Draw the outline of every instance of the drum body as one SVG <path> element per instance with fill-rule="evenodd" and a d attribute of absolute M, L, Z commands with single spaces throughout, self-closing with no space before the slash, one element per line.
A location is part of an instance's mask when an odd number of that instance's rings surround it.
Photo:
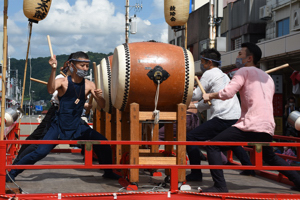
<path fill-rule="evenodd" d="M 194 61 L 191 53 L 187 50 L 171 44 L 151 42 L 139 42 L 137 43 L 124 44 L 115 48 L 113 57 L 112 78 L 112 103 L 114 107 L 122 111 L 129 111 L 129 105 L 134 102 L 139 104 L 141 111 L 153 111 L 155 108 L 155 98 L 158 84 L 149 78 L 148 73 L 156 67 L 159 66 L 169 74 L 167 79 L 160 83 L 158 100 L 157 105 L 157 110 L 164 111 L 177 111 L 177 104 L 182 103 L 189 105 L 192 96 L 194 83 Z"/>
<path fill-rule="evenodd" d="M 288 123 L 292 126 L 298 131 L 300 131 L 300 112 L 298 111 L 294 111 L 290 113 L 288 117 Z"/>
<path fill-rule="evenodd" d="M 102 59 L 100 63 L 100 74 L 101 88 L 103 97 L 105 100 L 105 107 L 102 109 L 106 112 L 111 113 L 112 111 L 111 91 L 111 71 L 113 56 L 108 56 L 110 57 L 104 58 Z"/>

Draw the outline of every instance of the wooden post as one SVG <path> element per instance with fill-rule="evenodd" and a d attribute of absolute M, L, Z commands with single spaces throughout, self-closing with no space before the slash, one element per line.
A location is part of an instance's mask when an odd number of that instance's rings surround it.
<path fill-rule="evenodd" d="M 2 90 L 1 109 L 1 125 L 0 140 L 3 140 L 4 138 L 5 117 L 5 112 L 6 96 L 5 98 L 6 90 L 6 78 L 7 52 L 7 22 L 8 16 L 7 18 L 8 4 L 8 0 L 5 0 L 4 2 L 4 6 L 3 15 L 4 13 L 3 20 L 3 58 L 2 77 Z M 23 106 L 23 95 L 22 98 L 21 109 Z M 26 77 L 26 70 L 25 72 L 25 76 L 24 81 Z M 25 84 L 22 86 L 25 87 Z M 23 92 L 22 94 L 24 94 L 24 89 Z M 30 33 L 31 35 L 31 30 Z M 30 44 L 30 39 L 29 42 Z M 19 131 L 18 134 L 19 136 Z"/>
<path fill-rule="evenodd" d="M 121 116 L 121 111 L 117 109 L 115 109 L 116 115 L 116 141 L 122 141 L 122 133 L 121 126 L 122 126 L 121 122 L 122 114 Z M 116 163 L 119 164 L 120 164 L 121 156 L 122 158 L 122 145 L 116 145 Z"/>
<path fill-rule="evenodd" d="M 173 123 L 166 123 L 165 125 L 164 123 L 165 136 L 164 140 L 167 141 L 174 141 Z M 166 145 L 165 147 L 165 151 L 168 152 L 173 152 L 174 148 L 173 150 L 173 145 Z M 166 169 L 165 172 L 166 175 L 169 176 L 171 175 L 170 170 L 171 169 Z"/>
<path fill-rule="evenodd" d="M 130 132 L 129 117 L 129 113 L 125 112 L 122 112 L 121 115 L 121 126 L 122 134 L 121 138 L 122 136 L 122 141 L 129 141 L 130 139 Z M 123 154 L 130 151 L 129 146 L 130 145 L 122 145 L 122 157 L 123 155 Z"/>
<path fill-rule="evenodd" d="M 159 124 L 155 124 L 153 129 L 153 134 L 151 140 L 152 141 L 159 141 Z M 151 145 L 151 153 L 158 153 L 159 151 L 159 145 Z"/>
<path fill-rule="evenodd" d="M 176 135 L 177 141 L 186 141 L 186 105 L 181 103 L 182 104 L 178 104 L 177 115 L 177 131 Z M 185 165 L 186 163 L 186 146 L 184 145 L 178 145 L 176 149 L 176 156 L 177 156 L 176 160 L 176 164 L 179 165 Z M 183 182 L 185 181 L 186 171 L 185 169 L 179 169 L 178 172 L 178 180 L 179 182 Z"/>
<path fill-rule="evenodd" d="M 131 103 L 133 104 L 130 104 L 130 141 L 138 141 L 139 139 L 139 104 L 135 103 Z M 139 164 L 139 145 L 130 145 L 130 164 L 134 164 L 135 165 Z M 139 169 L 130 169 L 130 181 L 131 183 L 140 181 L 139 180 Z"/>
<path fill-rule="evenodd" d="M 111 129 L 111 114 L 110 114 L 106 112 L 105 113 L 105 136 L 108 140 L 112 140 Z"/>
<path fill-rule="evenodd" d="M 101 116 L 100 115 L 100 111 L 97 109 L 96 108 L 93 116 L 93 129 L 97 131 L 99 133 L 101 133 L 101 125 L 100 120 Z"/>

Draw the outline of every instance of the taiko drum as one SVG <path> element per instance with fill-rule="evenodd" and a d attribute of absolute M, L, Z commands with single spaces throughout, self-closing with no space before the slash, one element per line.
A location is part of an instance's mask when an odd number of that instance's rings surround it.
<path fill-rule="evenodd" d="M 158 82 L 155 82 L 151 74 L 161 74 L 166 75 L 161 80 L 159 88 L 159 94 L 157 104 L 157 110 L 164 111 L 176 111 L 177 107 L 177 104 L 182 103 L 188 105 L 190 102 L 192 96 L 194 83 L 194 61 L 191 53 L 184 48 L 169 44 L 154 42 L 139 42 L 137 43 L 124 44 L 115 48 L 113 56 L 112 71 L 112 103 L 114 107 L 122 111 L 129 111 L 129 105 L 134 102 L 139 104 L 141 111 L 153 111 L 155 108 L 155 97 L 158 86 Z"/>
<path fill-rule="evenodd" d="M 101 88 L 103 97 L 105 100 L 105 107 L 102 109 L 106 112 L 111 113 L 112 111 L 111 91 L 111 68 L 112 64 L 113 56 L 108 56 L 110 57 L 103 58 L 100 63 L 100 74 L 99 78 L 101 82 Z"/>

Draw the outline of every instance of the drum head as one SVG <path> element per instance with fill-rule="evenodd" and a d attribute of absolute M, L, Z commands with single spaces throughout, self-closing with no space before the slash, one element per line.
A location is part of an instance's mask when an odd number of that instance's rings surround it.
<path fill-rule="evenodd" d="M 124 45 L 119 45 L 121 46 L 116 47 L 114 51 L 113 61 L 112 66 L 112 89 L 111 93 L 112 95 L 112 103 L 114 107 L 120 110 L 123 104 L 123 100 L 127 102 L 126 94 L 129 89 L 129 82 L 127 78 L 125 77 L 130 77 L 130 65 L 128 56 L 126 59 L 126 57 Z M 126 71 L 127 68 L 127 73 Z"/>
<path fill-rule="evenodd" d="M 112 102 L 113 106 L 121 111 L 129 111 L 129 105 L 134 102 L 140 104 L 140 111 L 150 111 L 155 109 L 155 101 L 156 91 L 159 91 L 156 110 L 167 111 L 176 111 L 179 103 L 189 105 L 192 96 L 194 84 L 194 62 L 192 54 L 187 50 L 177 46 L 164 43 L 150 42 L 139 42 L 137 43 L 124 44 L 115 48 L 113 57 L 112 78 Z M 160 84 L 154 81 L 153 75 L 163 72 L 164 76 L 161 80 Z"/>
<path fill-rule="evenodd" d="M 111 58 L 107 57 L 108 58 L 103 58 L 100 63 L 100 79 L 102 82 L 101 86 L 103 97 L 105 100 L 105 107 L 102 109 L 106 112 L 111 113 L 112 111 L 111 92 L 111 64 L 110 60 L 112 60 L 112 55 Z"/>
<path fill-rule="evenodd" d="M 98 80 L 94 82 L 98 83 L 96 85 L 96 89 L 100 89 L 99 88 L 101 89 L 100 69 L 100 64 L 96 66 L 96 69 L 94 73 L 97 73 L 96 78 L 97 76 Z M 95 110 L 97 108 L 99 110 L 101 110 L 101 108 L 100 108 L 95 100 L 96 99 L 93 99 L 92 106 L 92 110 Z"/>

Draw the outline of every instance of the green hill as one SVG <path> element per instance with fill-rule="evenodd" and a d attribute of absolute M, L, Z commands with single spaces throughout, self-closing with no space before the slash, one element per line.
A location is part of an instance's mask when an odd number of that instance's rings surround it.
<path fill-rule="evenodd" d="M 26 77 L 25 91 L 24 96 L 24 100 L 29 97 L 30 75 L 30 68 L 31 70 L 31 77 L 37 79 L 47 82 L 51 71 L 51 67 L 48 63 L 50 57 L 40 57 L 34 58 L 29 60 L 28 63 Z M 32 81 L 31 82 L 31 90 L 34 91 L 33 96 L 33 101 L 42 100 L 51 100 L 51 95 L 47 91 L 46 85 Z M 11 57 L 10 61 L 11 71 L 12 69 L 11 77 L 15 77 L 15 73 L 14 70 L 18 69 L 18 78 L 23 85 L 24 72 L 25 66 L 25 59 L 18 60 Z M 108 56 L 112 55 L 112 53 L 106 54 L 101 53 L 87 52 L 91 62 L 96 62 L 98 65 L 102 59 Z M 69 55 L 58 55 L 56 56 L 58 63 L 58 67 L 61 67 L 67 59 Z M 91 63 L 89 68 L 93 69 Z M 57 68 L 57 74 L 60 72 Z"/>

